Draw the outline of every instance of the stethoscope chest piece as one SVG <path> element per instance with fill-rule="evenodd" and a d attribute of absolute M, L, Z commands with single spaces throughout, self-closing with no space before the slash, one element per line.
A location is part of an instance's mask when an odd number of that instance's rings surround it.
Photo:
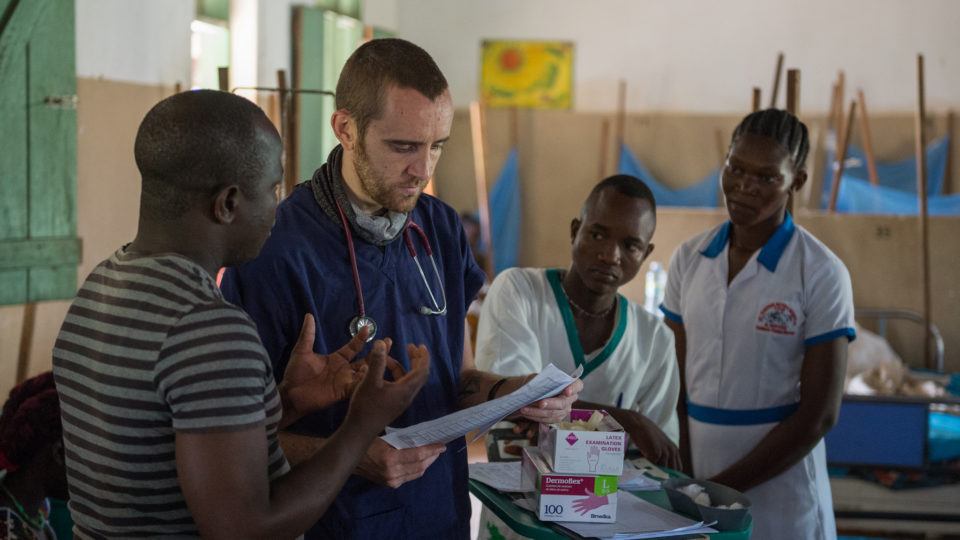
<path fill-rule="evenodd" d="M 422 228 L 408 217 L 407 221 L 402 232 L 406 247 L 417 268 L 431 301 L 433 308 L 423 305 L 419 309 L 420 314 L 432 316 L 445 316 L 447 312 L 447 301 L 442 279 L 429 242 Z M 355 250 L 348 220 L 338 201 L 336 204 L 343 228 L 349 256 L 358 305 L 359 313 L 350 321 L 348 330 L 351 336 L 356 336 L 363 327 L 369 327 L 369 333 L 365 341 L 372 342 L 377 332 L 377 324 L 374 319 L 366 315 L 364 300 Z M 420 238 L 424 250 L 431 263 L 439 286 L 442 305 L 438 302 L 424 271 L 409 233 L 410 228 L 414 230 Z"/>
<path fill-rule="evenodd" d="M 369 333 L 366 338 L 365 342 L 369 342 L 374 339 L 377 332 L 377 323 L 370 317 L 362 315 L 358 315 L 351 320 L 349 324 L 349 331 L 351 336 L 356 336 L 362 328 L 367 327 L 369 328 Z"/>

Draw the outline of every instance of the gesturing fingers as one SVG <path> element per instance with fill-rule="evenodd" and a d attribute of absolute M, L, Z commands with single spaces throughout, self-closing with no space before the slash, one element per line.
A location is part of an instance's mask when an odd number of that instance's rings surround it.
<path fill-rule="evenodd" d="M 383 387 L 383 377 L 386 361 L 386 348 L 384 342 L 379 340 L 375 342 L 370 353 L 366 359 L 366 374 L 363 379 L 360 386 L 363 388 L 377 389 Z"/>
<path fill-rule="evenodd" d="M 315 322 L 312 314 L 308 313 L 304 317 L 303 323 L 296 343 L 292 352 L 295 354 L 311 353 L 315 338 Z"/>
<path fill-rule="evenodd" d="M 348 362 L 352 361 L 362 350 L 366 343 L 369 332 L 369 327 L 365 326 L 360 328 L 360 329 L 356 335 L 342 347 L 330 355 L 332 357 L 338 357 Z"/>

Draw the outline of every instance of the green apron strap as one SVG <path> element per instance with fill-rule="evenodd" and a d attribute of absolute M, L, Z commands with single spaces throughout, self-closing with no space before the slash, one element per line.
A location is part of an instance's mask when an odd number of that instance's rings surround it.
<path fill-rule="evenodd" d="M 568 300 L 562 288 L 559 269 L 547 269 L 546 274 L 563 320 L 569 346 L 576 366 L 584 368 L 580 379 L 585 379 L 587 375 L 602 365 L 613 353 L 621 341 L 625 332 L 627 320 L 627 300 L 621 295 L 617 294 L 617 321 L 613 334 L 602 351 L 592 361 L 586 361 L 572 311 Z"/>

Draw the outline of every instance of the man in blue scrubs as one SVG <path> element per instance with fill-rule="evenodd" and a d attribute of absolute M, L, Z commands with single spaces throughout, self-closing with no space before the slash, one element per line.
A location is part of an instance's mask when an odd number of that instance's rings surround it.
<path fill-rule="evenodd" d="M 395 38 L 364 43 L 346 62 L 336 89 L 336 110 L 330 123 L 340 143 L 310 181 L 304 182 L 280 205 L 272 233 L 258 259 L 226 273 L 222 285 L 226 298 L 243 306 L 256 323 L 279 380 L 305 314 L 310 312 L 318 319 L 315 351 L 332 351 L 348 341 L 360 315 L 375 322 L 377 338 L 393 338 L 391 353 L 405 369 L 409 364 L 406 345 L 425 344 L 432 358 L 430 378 L 407 411 L 393 423 L 397 428 L 433 419 L 508 393 L 522 385 L 528 377 L 504 377 L 476 370 L 465 337 L 465 311 L 483 284 L 484 276 L 473 257 L 456 211 L 437 199 L 421 193 L 431 177 L 452 124 L 453 108 L 446 80 L 430 56 L 418 46 Z M 396 450 L 377 438 L 327 514 L 307 534 L 307 538 L 468 538 L 470 528 L 466 454 L 462 437 L 449 444 Z M 342 421 L 346 408 L 344 404 L 307 417 L 280 438 L 287 456 L 294 463 L 313 453 Z M 522 409 L 518 414 L 536 421 L 556 421 L 568 412 L 582 385 L 578 380 L 559 395 Z"/>

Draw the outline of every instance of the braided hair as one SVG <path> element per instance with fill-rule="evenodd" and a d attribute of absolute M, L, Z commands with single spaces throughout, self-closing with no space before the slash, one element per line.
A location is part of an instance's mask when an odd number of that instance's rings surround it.
<path fill-rule="evenodd" d="M 810 148 L 807 127 L 793 114 L 784 110 L 770 108 L 754 112 L 746 116 L 737 127 L 732 135 L 731 146 L 735 144 L 741 135 L 747 133 L 770 138 L 776 141 L 789 152 L 795 172 L 803 169 Z"/>
<path fill-rule="evenodd" d="M 0 469 L 11 473 L 27 463 L 42 450 L 58 441 L 62 436 L 62 428 L 59 400 L 52 373 L 49 371 L 24 381 L 12 389 L 0 415 Z"/>

